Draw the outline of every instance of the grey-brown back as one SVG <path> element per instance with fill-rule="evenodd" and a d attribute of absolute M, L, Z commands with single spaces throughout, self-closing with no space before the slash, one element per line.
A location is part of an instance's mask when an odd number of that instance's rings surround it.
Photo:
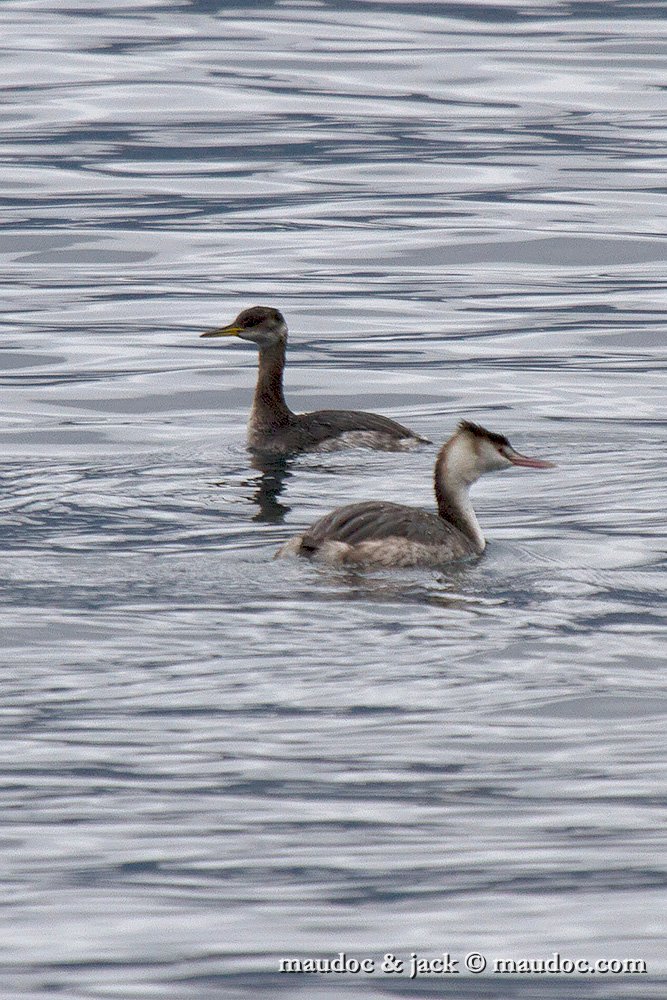
<path fill-rule="evenodd" d="M 409 429 L 395 421 L 382 415 L 360 411 L 336 410 L 321 410 L 315 412 L 295 415 L 295 426 L 303 428 L 314 440 L 319 442 L 343 434 L 358 431 L 372 432 L 398 439 L 410 438 L 427 442 L 427 439 L 422 438 Z"/>
<path fill-rule="evenodd" d="M 368 541 L 379 541 L 390 538 L 398 538 L 428 546 L 438 547 L 442 546 L 469 547 L 469 541 L 461 532 L 434 513 L 410 506 L 384 501 L 370 501 L 346 505 L 338 508 L 313 524 L 302 536 L 302 551 L 315 551 L 324 541 L 335 541 L 353 545 Z"/>

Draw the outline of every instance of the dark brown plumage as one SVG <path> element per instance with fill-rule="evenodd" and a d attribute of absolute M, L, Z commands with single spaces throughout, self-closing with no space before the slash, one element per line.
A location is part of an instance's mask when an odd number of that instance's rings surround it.
<path fill-rule="evenodd" d="M 241 312 L 234 321 L 226 326 L 204 333 L 203 337 L 235 336 L 255 343 L 259 349 L 258 378 L 248 426 L 248 446 L 252 451 L 284 455 L 310 450 L 362 446 L 385 450 L 400 450 L 429 441 L 389 418 L 368 412 L 347 410 L 323 410 L 301 414 L 292 412 L 284 399 L 283 380 L 288 330 L 282 312 L 270 307 L 255 306 Z"/>

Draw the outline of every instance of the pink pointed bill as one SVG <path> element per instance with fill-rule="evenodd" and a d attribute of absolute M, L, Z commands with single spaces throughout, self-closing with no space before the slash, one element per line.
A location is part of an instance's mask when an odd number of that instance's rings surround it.
<path fill-rule="evenodd" d="M 506 453 L 506 456 L 513 465 L 530 468 L 541 469 L 548 469 L 556 467 L 555 463 L 548 461 L 525 456 L 513 450 Z"/>

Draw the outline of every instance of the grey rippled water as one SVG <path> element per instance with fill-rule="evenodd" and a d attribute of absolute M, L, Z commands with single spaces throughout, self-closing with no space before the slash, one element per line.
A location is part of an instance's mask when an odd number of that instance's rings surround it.
<path fill-rule="evenodd" d="M 665 8 L 662 2 L 497 0 L 491 3 L 297 2 L 6 0 L 0 8 L 2 266 L 0 607 L 3 640 L 1 997 L 134 998 L 420 996 L 654 998 L 665 994 L 664 684 L 665 202 Z M 463 415 L 509 435 L 516 447 L 557 461 L 553 473 L 514 472 L 480 482 L 475 502 L 490 543 L 483 560 L 449 570 L 352 573 L 271 558 L 282 541 L 336 504 L 375 495 L 430 506 L 434 448 L 398 455 L 362 451 L 306 456 L 274 466 L 250 462 L 243 440 L 257 357 L 245 344 L 198 340 L 198 333 L 256 302 L 277 305 L 291 324 L 288 393 L 293 407 L 346 406 L 385 412 L 440 443 Z M 641 959 L 648 974 L 505 975 L 492 971 L 496 959 L 549 959 L 555 951 L 564 959 Z M 381 974 L 385 953 L 406 959 L 414 949 L 422 957 L 485 955 L 484 974 L 420 977 Z M 280 958 L 327 958 L 340 953 L 379 961 L 376 975 L 279 974 Z"/>

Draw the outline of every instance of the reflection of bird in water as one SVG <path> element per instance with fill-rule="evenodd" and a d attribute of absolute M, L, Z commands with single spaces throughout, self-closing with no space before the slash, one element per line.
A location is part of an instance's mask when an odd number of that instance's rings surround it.
<path fill-rule="evenodd" d="M 281 313 L 276 309 L 258 306 L 244 310 L 229 325 L 203 333 L 202 337 L 236 336 L 254 343 L 259 347 L 259 363 L 258 378 L 248 428 L 248 446 L 252 451 L 279 454 L 291 454 L 309 450 L 363 446 L 386 450 L 399 450 L 428 441 L 389 418 L 366 412 L 339 410 L 325 410 L 301 414 L 294 414 L 286 404 L 283 391 L 283 377 L 288 329 Z"/>
<path fill-rule="evenodd" d="M 436 460 L 434 482 L 438 514 L 408 506 L 384 501 L 369 501 L 343 506 L 317 521 L 303 534 L 289 541 L 279 551 L 278 555 L 294 554 L 311 557 L 330 563 L 391 566 L 435 566 L 466 557 L 479 556 L 484 550 L 486 543 L 469 499 L 469 488 L 482 474 L 515 466 L 541 469 L 554 467 L 553 463 L 524 456 L 516 452 L 504 436 L 492 433 L 475 424 L 463 420 L 454 434 L 442 447 Z"/>
<path fill-rule="evenodd" d="M 290 461 L 288 457 L 283 455 L 258 454 L 253 455 L 251 462 L 252 467 L 260 472 L 260 476 L 255 478 L 251 484 L 257 488 L 252 498 L 259 508 L 252 520 L 275 524 L 282 523 L 291 507 L 280 502 L 279 497 L 282 493 L 284 488 L 284 481 L 291 476 L 289 469 Z"/>

